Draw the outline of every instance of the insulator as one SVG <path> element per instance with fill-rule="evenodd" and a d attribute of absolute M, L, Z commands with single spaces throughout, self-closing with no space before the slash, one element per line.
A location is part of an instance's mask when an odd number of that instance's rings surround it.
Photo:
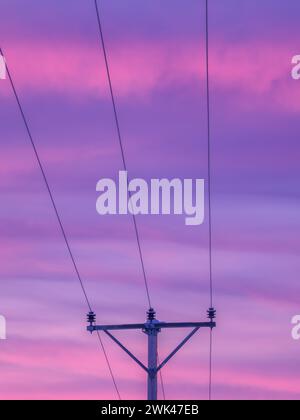
<path fill-rule="evenodd" d="M 96 321 L 96 314 L 94 312 L 90 311 L 87 315 L 87 322 L 91 324 L 95 323 Z"/>
<path fill-rule="evenodd" d="M 216 310 L 213 308 L 209 308 L 209 310 L 207 312 L 208 318 L 212 320 L 216 318 Z"/>
<path fill-rule="evenodd" d="M 148 319 L 150 321 L 152 321 L 156 319 L 156 313 L 154 309 L 152 308 L 151 307 L 147 313 Z"/>

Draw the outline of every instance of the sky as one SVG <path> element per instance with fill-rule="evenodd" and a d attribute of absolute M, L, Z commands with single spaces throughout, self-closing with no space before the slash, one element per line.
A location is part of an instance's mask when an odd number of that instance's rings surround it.
<path fill-rule="evenodd" d="M 291 318 L 299 312 L 300 149 L 300 82 L 291 78 L 291 58 L 300 53 L 299 34 L 300 4 L 298 0 L 211 0 L 209 13 L 211 98 L 213 261 L 214 303 L 218 313 L 213 352 L 213 399 L 300 399 L 300 343 L 291 339 Z M 99 216 L 96 212 L 96 184 L 100 178 L 115 177 L 123 168 L 107 81 L 93 1 L 1 0 L 0 44 L 11 72 L 91 302 L 100 324 L 144 322 L 148 307 L 131 216 Z M 8 80 L 0 80 L 0 195 L 0 314 L 7 318 L 7 340 L 0 340 L 0 399 L 117 399 L 116 393 L 97 339 L 85 332 L 87 307 L 63 240 Z M 207 152 L 205 98 L 205 0 L 113 0 L 100 0 L 100 8 L 128 169 L 130 178 L 207 178 Z M 184 216 L 147 216 L 137 218 L 152 301 L 160 321 L 193 321 L 205 319 L 209 303 L 208 218 L 202 226 L 185 226 Z M 202 329 L 164 369 L 163 375 L 167 399 L 208 399 L 209 332 Z M 143 399 L 146 395 L 145 373 L 104 336 L 104 342 L 122 399 Z M 141 360 L 146 361 L 146 337 L 140 331 L 117 335 Z M 185 335 L 185 330 L 160 333 L 159 358 L 164 358 Z"/>

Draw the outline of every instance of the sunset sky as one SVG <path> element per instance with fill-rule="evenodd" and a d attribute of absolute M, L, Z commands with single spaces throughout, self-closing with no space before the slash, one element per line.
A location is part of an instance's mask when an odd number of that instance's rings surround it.
<path fill-rule="evenodd" d="M 291 318 L 300 312 L 300 215 L 300 81 L 291 79 L 292 57 L 300 53 L 299 30 L 300 0 L 210 0 L 210 58 L 211 80 L 214 304 L 218 312 L 214 341 L 213 399 L 300 399 L 300 343 L 291 339 Z M 93 0 L 0 0 L 0 44 L 11 72 L 89 296 L 100 323 L 144 322 L 148 307 L 131 216 L 99 216 L 96 211 L 96 184 L 100 178 L 116 177 L 123 168 L 105 70 Z M 68 254 L 8 80 L 0 80 L 0 313 L 7 318 L 7 341 L 0 340 L 0 399 L 113 399 L 117 398 L 97 337 L 85 332 L 87 307 Z M 205 0 L 99 0 L 100 8 L 130 178 L 207 178 L 207 152 L 205 98 Z M 183 216 L 149 216 L 137 218 L 153 304 L 161 321 L 204 321 L 209 305 L 208 224 L 186 227 Z M 209 331 L 201 331 L 163 370 L 167 399 L 207 399 Z M 123 399 L 146 398 L 146 380 L 144 372 L 112 343 L 102 337 Z M 141 360 L 146 361 L 146 336 L 138 331 L 117 335 Z M 160 333 L 160 358 L 165 357 L 184 336 L 184 330 Z"/>

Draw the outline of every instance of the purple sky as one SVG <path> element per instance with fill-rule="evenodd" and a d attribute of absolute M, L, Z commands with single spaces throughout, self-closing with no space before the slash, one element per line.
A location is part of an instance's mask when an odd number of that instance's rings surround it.
<path fill-rule="evenodd" d="M 300 311 L 299 259 L 300 83 L 290 77 L 292 55 L 300 54 L 299 35 L 300 4 L 298 0 L 211 0 L 210 14 L 211 30 L 212 145 L 213 185 L 213 225 L 215 304 L 218 310 L 218 327 L 215 333 L 213 397 L 225 399 L 300 399 L 300 344 L 291 339 L 291 318 Z M 122 166 L 101 50 L 93 1 L 1 0 L 0 44 L 4 51 L 40 153 L 89 295 L 101 323 L 138 322 L 144 320 L 147 304 L 131 218 L 118 216 L 102 218 L 96 213 L 96 182 L 103 177 L 115 177 Z M 1 145 L 0 162 L 0 313 L 7 317 L 9 339 L 0 342 L 0 398 L 117 398 L 106 365 L 95 337 L 85 333 L 86 306 L 61 236 L 8 81 L 0 80 Z M 205 104 L 205 53 L 204 0 L 159 0 L 101 0 L 100 6 L 130 177 L 159 178 L 164 177 L 207 178 L 207 167 Z M 174 321 L 203 319 L 209 304 L 207 225 L 186 228 L 183 217 L 138 217 L 138 221 L 152 298 L 160 319 Z M 207 399 L 208 375 L 208 332 L 203 331 L 163 370 L 167 398 Z M 145 398 L 145 374 L 117 348 L 104 338 L 122 398 Z M 118 334 L 145 361 L 145 337 L 140 333 Z M 172 331 L 160 335 L 160 355 L 165 356 L 185 333 Z"/>

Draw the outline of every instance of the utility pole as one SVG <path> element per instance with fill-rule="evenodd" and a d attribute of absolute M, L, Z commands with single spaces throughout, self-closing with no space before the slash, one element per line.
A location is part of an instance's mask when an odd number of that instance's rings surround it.
<path fill-rule="evenodd" d="M 214 320 L 216 316 L 216 312 L 214 308 L 210 308 L 207 312 L 209 322 L 189 322 L 173 323 L 161 322 L 156 319 L 156 311 L 151 307 L 147 313 L 147 319 L 145 323 L 139 324 L 115 325 L 108 325 L 104 326 L 96 325 L 96 316 L 94 312 L 89 312 L 87 320 L 89 324 L 86 330 L 92 333 L 95 331 L 102 331 L 135 361 L 148 375 L 148 400 L 152 401 L 157 400 L 157 374 L 196 333 L 202 328 L 208 328 L 212 329 L 216 327 Z M 147 367 L 130 352 L 110 331 L 120 331 L 122 330 L 140 330 L 148 336 L 148 365 Z M 186 337 L 170 354 L 159 366 L 158 364 L 158 334 L 164 329 L 176 329 L 178 328 L 192 328 L 192 330 Z"/>

